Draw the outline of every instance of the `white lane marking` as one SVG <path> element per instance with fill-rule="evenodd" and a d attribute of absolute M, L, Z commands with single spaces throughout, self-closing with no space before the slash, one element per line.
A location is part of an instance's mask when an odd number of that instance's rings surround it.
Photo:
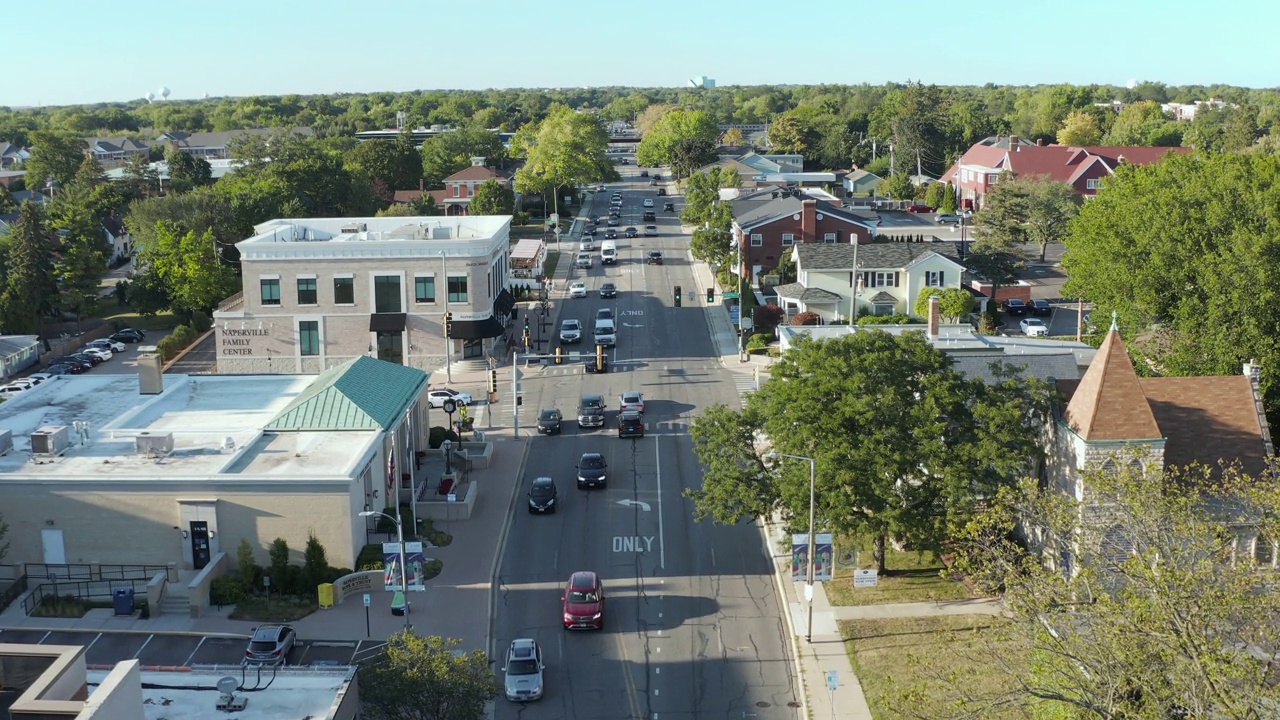
<path fill-rule="evenodd" d="M 665 544 L 662 505 L 662 491 L 660 462 L 659 441 L 655 436 L 655 469 L 657 493 L 657 501 L 660 549 L 660 568 L 665 570 Z"/>
<path fill-rule="evenodd" d="M 192 652 L 186 659 L 183 664 L 183 666 L 190 666 L 192 658 L 196 655 L 200 648 L 203 644 L 208 638 L 206 636 L 201 638 L 196 648 Z"/>
<path fill-rule="evenodd" d="M 656 696 L 660 695 L 660 690 L 655 688 L 654 691 L 654 695 Z"/>
<path fill-rule="evenodd" d="M 716 564 L 714 548 L 710 548 L 711 556 L 711 562 L 713 566 L 713 568 Z"/>
<path fill-rule="evenodd" d="M 661 672 L 661 668 L 655 668 L 655 674 L 660 674 Z"/>
<path fill-rule="evenodd" d="M 156 635 L 148 635 L 146 639 L 141 646 L 135 653 L 131 659 L 137 659 L 141 653 L 147 646 Z"/>

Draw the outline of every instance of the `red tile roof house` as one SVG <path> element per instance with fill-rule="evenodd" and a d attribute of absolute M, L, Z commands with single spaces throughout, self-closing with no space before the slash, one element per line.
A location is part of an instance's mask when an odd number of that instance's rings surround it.
<path fill-rule="evenodd" d="M 776 268 L 781 257 L 797 244 L 814 243 L 870 243 L 875 234 L 875 221 L 828 202 L 778 188 L 766 188 L 739 197 L 731 202 L 735 218 L 732 230 L 741 247 L 742 268 L 756 285 L 760 276 Z"/>
<path fill-rule="evenodd" d="M 1042 176 L 1071 185 L 1080 196 L 1086 200 L 1096 195 L 1103 179 L 1114 174 L 1114 170 L 1122 161 L 1137 165 L 1147 165 L 1158 161 L 1170 152 L 1183 153 L 1190 152 L 1192 148 L 1176 147 L 1109 147 L 1099 146 L 1083 147 L 1033 144 L 1016 136 L 995 136 L 976 143 L 942 176 L 942 180 L 951 182 L 957 190 L 961 208 L 977 211 L 981 208 L 984 197 L 997 182 L 1001 172 L 1011 172 L 1016 176 Z"/>
<path fill-rule="evenodd" d="M 483 157 L 471 158 L 472 165 L 443 179 L 445 190 L 424 190 L 421 182 L 418 190 L 397 190 L 394 194 L 394 202 L 399 203 L 411 202 L 428 194 L 435 199 L 436 206 L 443 209 L 445 214 L 451 216 L 467 214 L 467 207 L 478 188 L 487 180 L 496 180 L 508 188 L 512 187 L 512 175 L 504 171 L 487 167 Z"/>

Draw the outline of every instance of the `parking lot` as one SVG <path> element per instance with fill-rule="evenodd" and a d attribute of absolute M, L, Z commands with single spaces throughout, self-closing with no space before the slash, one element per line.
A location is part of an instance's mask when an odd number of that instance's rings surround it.
<path fill-rule="evenodd" d="M 103 362 L 88 370 L 85 374 L 137 374 L 138 359 L 141 347 L 153 347 L 162 339 L 171 333 L 172 329 L 157 329 L 155 330 L 148 330 L 146 339 L 140 343 L 126 343 L 126 349 L 121 353 L 114 353 L 112 358 Z M 40 366 L 31 368 L 31 372 L 38 372 L 43 371 L 44 367 Z"/>
<path fill-rule="evenodd" d="M 110 665 L 130 659 L 139 659 L 144 667 L 208 665 L 240 665 L 248 640 L 248 636 L 186 634 L 182 633 L 150 633 L 23 629 L 0 629 L 0 643 L 55 645 L 78 645 L 87 647 L 86 662 L 92 665 Z M 329 641 L 307 640 L 296 643 L 287 660 L 288 665 L 348 665 L 366 661 L 380 655 L 385 644 L 381 641 Z"/>

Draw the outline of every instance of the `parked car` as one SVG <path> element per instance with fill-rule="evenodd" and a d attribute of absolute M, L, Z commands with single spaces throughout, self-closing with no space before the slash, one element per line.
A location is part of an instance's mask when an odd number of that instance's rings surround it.
<path fill-rule="evenodd" d="M 1051 316 L 1052 314 L 1053 306 L 1045 299 L 1036 299 L 1031 301 L 1031 311 L 1033 315 L 1040 316 Z"/>
<path fill-rule="evenodd" d="M 930 213 L 934 212 L 934 208 L 930 206 L 921 204 L 913 204 L 907 207 L 907 212 L 912 213 Z"/>
<path fill-rule="evenodd" d="M 82 351 L 78 351 L 68 356 L 70 357 L 89 362 L 91 367 L 95 367 L 105 361 L 106 359 L 102 354 L 90 354 Z"/>
<path fill-rule="evenodd" d="M 51 373 L 33 373 L 25 379 L 34 381 L 38 383 L 48 381 L 53 379 L 55 375 Z"/>
<path fill-rule="evenodd" d="M 505 696 L 510 702 L 526 702 L 539 699 L 543 696 L 544 688 L 543 672 L 545 668 L 541 651 L 535 640 L 527 638 L 512 640 L 503 670 L 505 676 L 504 683 Z"/>
<path fill-rule="evenodd" d="M 576 319 L 567 319 L 562 321 L 559 333 L 559 338 L 562 343 L 571 344 L 580 342 L 582 338 L 582 325 L 580 321 Z"/>
<path fill-rule="evenodd" d="M 433 390 L 428 393 L 428 399 L 430 407 L 435 408 L 442 408 L 446 400 L 453 400 L 457 406 L 469 406 L 473 402 L 472 397 L 469 393 L 457 391 L 446 388 Z"/>
<path fill-rule="evenodd" d="M 630 411 L 620 413 L 619 417 L 618 432 L 618 438 L 644 438 L 644 424 L 642 416 L 638 412 Z"/>
<path fill-rule="evenodd" d="M 577 489 L 585 489 L 599 487 L 604 489 L 607 485 L 607 463 L 603 455 L 599 453 L 584 453 L 581 457 L 577 466 Z M 601 407 L 600 424 L 603 425 L 603 407 Z"/>
<path fill-rule="evenodd" d="M 75 375 L 93 368 L 95 363 L 85 358 L 80 358 L 73 356 L 62 356 L 49 361 L 50 367 L 57 365 L 66 365 L 78 368 L 78 372 L 73 371 Z"/>
<path fill-rule="evenodd" d="M 616 298 L 618 294 L 617 288 L 615 284 L 611 282 L 604 282 L 599 289 L 599 294 L 601 298 Z"/>
<path fill-rule="evenodd" d="M 647 256 L 647 264 L 652 264 L 663 265 L 663 256 L 661 251 L 650 251 Z"/>
<path fill-rule="evenodd" d="M 578 281 L 571 284 L 570 287 L 570 294 L 571 298 L 583 298 L 587 297 L 587 290 L 585 282 Z"/>
<path fill-rule="evenodd" d="M 248 664 L 282 665 L 286 663 L 288 654 L 292 649 L 296 640 L 296 633 L 292 627 L 285 625 L 263 625 L 256 628 L 245 652 L 244 662 Z"/>
<path fill-rule="evenodd" d="M 537 427 L 539 433 L 549 435 L 561 433 L 562 415 L 558 409 L 552 408 L 542 409 L 539 415 Z"/>
<path fill-rule="evenodd" d="M 93 346 L 87 346 L 81 349 L 78 354 L 83 354 L 92 357 L 98 357 L 105 361 L 110 359 L 113 357 L 113 353 L 109 349 Z"/>
<path fill-rule="evenodd" d="M 573 572 L 567 583 L 562 599 L 562 616 L 565 629 L 588 629 L 603 630 L 603 618 L 605 599 L 602 583 L 597 573 L 590 571 Z"/>
<path fill-rule="evenodd" d="M 1019 326 L 1024 335 L 1031 337 L 1048 335 L 1048 327 L 1041 319 L 1032 317 L 1024 319 L 1020 322 Z"/>
<path fill-rule="evenodd" d="M 549 477 L 540 477 L 535 479 L 528 493 L 528 508 L 530 513 L 556 513 L 557 488 L 553 479 Z"/>
<path fill-rule="evenodd" d="M 1017 298 L 1012 298 L 1004 301 L 1004 309 L 1007 314 L 1011 316 L 1019 316 L 1026 315 L 1028 310 L 1028 306 L 1026 302 Z"/>
<path fill-rule="evenodd" d="M 115 353 L 119 353 L 124 352 L 127 348 L 125 343 L 118 341 L 113 341 L 107 338 L 101 338 L 88 342 L 85 347 L 102 347 Z"/>
<path fill-rule="evenodd" d="M 663 206 L 663 212 L 674 212 L 674 202 L 665 202 Z"/>
<path fill-rule="evenodd" d="M 590 427 L 603 427 L 605 418 L 605 407 L 604 396 L 597 394 L 588 394 L 581 397 L 577 420 L 579 428 Z M 590 362 L 594 363 L 596 358 L 592 357 Z"/>
<path fill-rule="evenodd" d="M 131 328 L 124 328 L 112 334 L 109 338 L 109 340 L 128 343 L 139 343 L 146 339 L 146 333 L 142 330 Z"/>
<path fill-rule="evenodd" d="M 940 213 L 935 218 L 936 222 L 940 224 L 949 224 L 956 225 L 961 223 L 965 219 L 962 215 L 950 213 Z"/>
<path fill-rule="evenodd" d="M 13 380 L 7 385 L 21 388 L 25 390 L 33 388 L 42 383 L 43 379 L 28 377 Z"/>
<path fill-rule="evenodd" d="M 44 374 L 52 376 L 61 376 L 71 374 L 78 374 L 85 371 L 70 364 L 53 364 L 46 368 Z"/>
<path fill-rule="evenodd" d="M 0 386 L 0 399 L 8 400 L 19 395 L 27 390 L 27 387 L 15 385 L 13 383 Z"/>

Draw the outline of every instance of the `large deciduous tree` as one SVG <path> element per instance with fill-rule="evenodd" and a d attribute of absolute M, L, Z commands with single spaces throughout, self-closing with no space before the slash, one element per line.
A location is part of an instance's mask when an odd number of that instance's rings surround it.
<path fill-rule="evenodd" d="M 1022 244 L 1033 244 L 1039 247 L 1040 261 L 1044 262 L 1048 244 L 1060 242 L 1066 236 L 1069 221 L 1079 212 L 1079 204 L 1076 194 L 1070 185 L 1038 176 L 1014 176 L 1009 173 L 1002 173 L 999 181 L 987 194 L 981 209 L 974 218 L 980 242 L 1007 251 L 1015 251 Z"/>
<path fill-rule="evenodd" d="M 722 143 L 727 146 L 732 147 L 738 147 L 744 145 L 746 141 L 744 133 L 740 128 L 733 127 L 726 131 L 722 139 Z"/>
<path fill-rule="evenodd" d="M 1084 110 L 1077 110 L 1068 114 L 1057 134 L 1057 142 L 1062 145 L 1079 146 L 1095 146 L 1100 144 L 1103 134 L 1101 127 L 1095 114 Z"/>
<path fill-rule="evenodd" d="M 1182 129 L 1178 124 L 1165 117 L 1159 103 L 1145 100 L 1129 104 L 1122 109 L 1102 140 L 1106 145 L 1119 146 L 1167 146 L 1181 144 Z"/>
<path fill-rule="evenodd" d="M 805 126 L 795 117 L 784 115 L 769 125 L 767 137 L 769 147 L 772 152 L 781 153 L 806 154 L 809 150 L 809 135 Z"/>
<path fill-rule="evenodd" d="M 168 167 L 170 179 L 170 192 L 183 193 L 198 187 L 212 184 L 212 169 L 210 163 L 205 159 L 177 149 L 171 149 L 166 155 L 166 162 Z"/>
<path fill-rule="evenodd" d="M 958 322 L 973 311 L 975 302 L 972 293 L 963 288 L 945 288 L 929 287 L 921 290 L 913 310 L 916 315 L 927 319 L 931 298 L 935 296 L 939 297 L 939 311 L 942 318 L 952 322 Z"/>
<path fill-rule="evenodd" d="M 456 652 L 459 641 L 433 636 L 419 636 L 410 629 L 388 637 L 385 656 L 378 661 L 362 666 L 360 673 L 360 695 L 365 713 L 373 720 L 482 720 L 485 716 L 485 704 L 497 695 L 496 680 L 484 653 L 478 651 L 462 654 Z"/>
<path fill-rule="evenodd" d="M 514 211 L 514 193 L 508 186 L 493 179 L 481 183 L 468 206 L 468 215 L 511 215 Z"/>
<path fill-rule="evenodd" d="M 1280 699 L 1274 659 L 1280 651 L 1280 595 L 1274 591 L 1274 571 L 1257 563 L 1246 539 L 1256 533 L 1266 549 L 1279 534 L 1280 495 L 1273 477 L 1250 479 L 1196 468 L 1180 471 L 1143 470 L 1121 456 L 1113 469 L 1086 471 L 1082 479 L 1089 499 L 1084 503 L 1055 486 L 1042 487 L 1033 480 L 1002 491 L 991 507 L 956 539 L 957 566 L 971 581 L 1003 589 L 1003 609 L 1008 620 L 987 634 L 988 640 L 962 652 L 1002 682 L 958 685 L 954 678 L 927 675 L 899 687 L 894 716 L 934 720 L 985 717 L 1032 717 L 1110 720 L 1165 720 L 1169 718 L 1215 718 L 1247 720 L 1271 717 Z"/>
<path fill-rule="evenodd" d="M 1130 343 L 1130 351 L 1143 360 L 1138 365 L 1156 367 L 1165 375 L 1235 375 L 1250 358 L 1263 366 L 1261 382 L 1268 411 L 1280 409 L 1280 348 L 1275 341 L 1275 328 L 1280 327 L 1280 216 L 1274 211 L 1280 201 L 1280 155 L 1249 154 L 1172 155 L 1145 167 L 1122 165 L 1102 193 L 1086 204 L 1071 225 L 1062 262 L 1068 276 L 1063 295 L 1087 299 L 1102 313 L 1118 312 L 1121 331 L 1140 340 Z"/>
<path fill-rule="evenodd" d="M 41 316 L 52 308 L 56 294 L 54 278 L 54 244 L 43 209 L 34 203 L 28 201 L 21 206 L 19 218 L 10 231 L 5 287 L 0 296 L 0 316 L 3 320 L 4 331 L 9 334 L 36 334 L 39 330 Z"/>
<path fill-rule="evenodd" d="M 702 487 L 688 492 L 695 502 L 695 516 L 726 524 L 780 510 L 789 520 L 806 516 L 809 498 L 809 468 L 803 463 L 766 463 L 768 449 L 817 459 L 817 513 L 823 526 L 833 531 L 874 538 L 881 570 L 887 538 L 894 538 L 922 550 L 940 551 L 948 537 L 971 519 L 982 499 L 1013 483 L 1017 475 L 1033 467 L 1039 453 L 1037 422 L 1043 421 L 1050 389 L 1039 380 L 1005 377 L 995 385 L 964 377 L 952 368 L 950 359 L 918 333 L 895 335 L 876 330 L 863 330 L 831 340 L 802 339 L 773 366 L 770 380 L 749 397 L 742 412 L 718 404 L 694 420 L 691 429 L 695 450 L 706 469 Z"/>
<path fill-rule="evenodd" d="M 677 105 L 662 103 L 649 105 L 639 112 L 635 122 L 636 127 L 643 136 L 653 130 L 661 118 L 670 113 L 679 109 Z"/>
<path fill-rule="evenodd" d="M 31 144 L 30 156 L 23 165 L 27 173 L 27 181 L 29 189 L 44 191 L 46 182 L 53 179 L 59 187 L 64 187 L 72 181 L 80 166 L 87 149 L 85 142 L 75 135 L 45 130 L 31 132 L 30 139 Z"/>
<path fill-rule="evenodd" d="M 554 193 L 553 203 L 558 213 L 559 194 L 556 189 L 565 186 L 575 186 L 594 182 L 615 180 L 619 176 L 607 156 L 608 136 L 600 122 L 592 114 L 575 112 L 564 105 L 556 105 L 549 109 L 546 117 L 534 128 L 517 136 L 513 143 L 513 150 L 526 159 L 525 166 L 516 171 L 515 186 L 524 193 Z"/>
<path fill-rule="evenodd" d="M 692 110 L 672 110 L 662 115 L 644 135 L 637 149 L 637 163 L 646 166 L 659 166 L 667 164 L 674 164 L 678 161 L 683 165 L 678 175 L 687 175 L 694 169 L 688 166 L 697 159 L 708 160 L 708 152 L 714 160 L 714 151 L 720 132 L 714 118 L 704 111 Z"/>
<path fill-rule="evenodd" d="M 506 159 L 506 150 L 499 135 L 487 129 L 468 128 L 449 132 L 441 133 L 424 141 L 421 150 L 421 172 L 426 189 L 442 189 L 444 178 L 469 166 L 473 157 L 485 157 L 488 164 L 496 166 Z M 416 180 L 411 187 L 416 187 Z"/>
<path fill-rule="evenodd" d="M 407 134 L 402 132 L 392 142 L 380 141 L 367 141 L 358 144 L 345 153 L 345 165 L 351 171 L 362 175 L 371 181 L 380 180 L 391 190 L 407 190 L 416 189 L 423 178 L 423 157 L 413 145 Z"/>
<path fill-rule="evenodd" d="M 208 311 L 236 290 L 238 283 L 233 267 L 222 259 L 216 238 L 211 229 L 200 233 L 193 231 L 183 232 L 161 222 L 156 228 L 154 244 L 146 247 L 140 253 L 141 263 L 150 271 L 154 271 L 164 282 L 167 288 L 171 306 L 174 311 L 188 315 L 196 311 Z"/>

